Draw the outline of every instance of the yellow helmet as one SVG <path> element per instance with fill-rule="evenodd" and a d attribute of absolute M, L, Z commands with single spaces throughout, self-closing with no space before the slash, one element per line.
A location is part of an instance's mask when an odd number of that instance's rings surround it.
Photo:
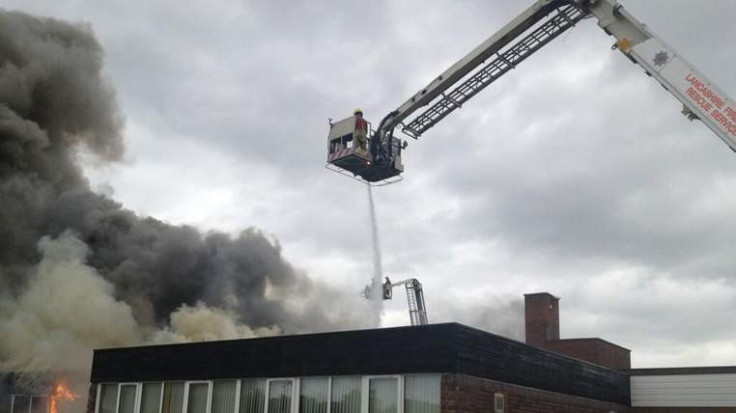
<path fill-rule="evenodd" d="M 362 116 L 363 112 L 362 109 L 358 108 L 356 109 L 355 109 L 353 113 L 355 114 L 353 115 L 357 115 L 359 112 Z"/>

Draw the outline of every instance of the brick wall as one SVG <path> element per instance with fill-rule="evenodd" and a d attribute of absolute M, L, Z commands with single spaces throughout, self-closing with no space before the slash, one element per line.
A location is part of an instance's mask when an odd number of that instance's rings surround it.
<path fill-rule="evenodd" d="M 91 384 L 89 388 L 87 403 L 86 413 L 94 413 L 95 411 L 96 403 L 96 399 L 97 385 L 93 384 Z"/>
<path fill-rule="evenodd" d="M 441 386 L 441 413 L 494 413 L 494 394 L 500 392 L 505 395 L 506 407 L 505 413 L 634 413 L 629 407 L 616 404 L 524 387 L 462 374 L 443 374 Z"/>
<path fill-rule="evenodd" d="M 589 339 L 566 339 L 547 342 L 545 348 L 549 350 L 617 370 L 628 370 L 631 368 L 630 351 L 624 348 L 597 338 L 591 338 Z"/>
<path fill-rule="evenodd" d="M 736 413 L 736 407 L 637 407 L 631 409 L 631 413 Z"/>

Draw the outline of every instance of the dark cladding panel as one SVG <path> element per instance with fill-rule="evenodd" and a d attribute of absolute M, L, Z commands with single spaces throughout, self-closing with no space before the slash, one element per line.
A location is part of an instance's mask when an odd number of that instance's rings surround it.
<path fill-rule="evenodd" d="M 553 353 L 515 341 L 465 326 L 458 326 L 455 338 L 455 346 L 457 353 L 457 371 L 462 373 L 518 385 L 583 397 L 626 405 L 630 405 L 629 379 L 627 374 Z"/>
<path fill-rule="evenodd" d="M 112 349 L 95 351 L 91 379 L 93 383 L 130 381 L 216 379 L 227 378 L 367 374 L 389 374 L 451 371 L 452 367 L 451 333 L 455 324 L 367 330 L 200 343 Z"/>

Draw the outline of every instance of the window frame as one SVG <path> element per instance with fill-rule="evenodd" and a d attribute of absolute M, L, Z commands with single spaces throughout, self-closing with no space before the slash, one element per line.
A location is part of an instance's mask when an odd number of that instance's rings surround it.
<path fill-rule="evenodd" d="M 164 393 L 166 384 L 169 383 L 169 384 L 180 383 L 184 385 L 184 390 L 182 394 L 182 410 L 177 413 L 185 413 L 184 401 L 186 400 L 186 396 L 189 396 L 186 392 L 187 386 L 187 380 L 163 380 L 162 383 L 161 405 L 160 409 L 160 413 L 162 413 Z"/>
<path fill-rule="evenodd" d="M 132 413 L 139 413 L 140 411 L 141 394 L 142 382 L 125 382 L 123 383 L 118 383 L 118 387 L 116 403 L 115 413 L 120 413 L 120 399 L 122 391 L 122 386 L 135 386 L 136 391 L 135 395 L 134 404 L 134 409 Z M 114 384 L 113 382 L 109 384 Z"/>
<path fill-rule="evenodd" d="M 348 377 L 360 378 L 360 412 L 363 413 L 364 396 L 365 390 L 365 385 L 364 380 L 366 376 L 364 375 L 350 375 L 343 375 L 329 376 L 330 380 L 329 381 L 329 398 L 328 413 L 331 413 L 332 397 L 332 386 L 333 378 Z"/>
<path fill-rule="evenodd" d="M 147 384 L 160 384 L 160 395 L 158 405 L 157 413 L 162 413 L 163 395 L 164 391 L 164 387 L 165 381 L 145 381 L 138 383 L 140 387 L 139 402 L 138 402 L 136 411 L 134 413 L 141 413 L 142 403 L 143 387 Z"/>
<path fill-rule="evenodd" d="M 161 413 L 162 413 L 164 396 L 165 386 L 166 382 L 165 381 L 161 381 L 161 389 L 159 401 L 159 407 L 158 412 Z"/>
<path fill-rule="evenodd" d="M 240 412 L 241 392 L 241 383 L 242 379 L 236 379 L 236 388 L 235 393 L 236 391 L 235 398 L 235 404 L 234 413 L 238 413 Z"/>
<path fill-rule="evenodd" d="M 95 408 L 94 413 L 99 413 L 99 407 L 101 396 L 101 392 L 102 384 L 104 383 L 98 383 L 96 387 L 95 402 Z M 12 409 L 11 412 L 12 413 Z"/>
<path fill-rule="evenodd" d="M 117 390 L 116 392 L 115 413 L 119 412 L 118 411 L 118 407 L 120 392 L 120 383 L 112 382 L 102 382 L 97 384 L 97 390 L 95 406 L 95 413 L 100 413 L 101 393 L 103 385 L 116 385 Z M 132 383 L 124 383 L 127 384 L 134 384 Z"/>
<path fill-rule="evenodd" d="M 241 395 L 242 387 L 242 382 L 252 380 L 263 380 L 264 384 L 264 408 L 261 413 L 267 412 L 267 407 L 268 391 L 269 387 L 268 383 L 270 379 L 261 377 L 252 377 L 250 378 L 241 378 L 237 379 L 238 384 L 237 385 L 237 398 L 236 402 L 237 406 L 236 413 L 240 413 L 240 406 L 242 394 Z M 283 380 L 283 378 L 279 379 L 280 378 L 276 378 L 272 380 Z"/>
<path fill-rule="evenodd" d="M 391 375 L 362 375 L 361 413 L 369 413 L 370 383 L 370 379 L 381 379 L 390 378 L 397 379 L 397 413 L 404 413 L 404 374 L 395 374 Z"/>
<path fill-rule="evenodd" d="M 404 411 L 406 411 L 405 406 L 406 408 L 406 379 L 410 377 L 427 376 L 431 376 L 435 377 L 439 380 L 438 397 L 438 404 L 439 412 L 441 412 L 442 400 L 441 392 L 442 390 L 442 373 L 427 372 L 423 373 L 407 373 L 402 375 L 403 385 L 402 383 L 403 388 L 402 395 L 403 399 L 402 404 L 404 408 Z"/>
<path fill-rule="evenodd" d="M 213 386 L 213 380 L 195 380 L 191 381 L 184 381 L 185 385 L 183 397 L 182 412 L 180 413 L 188 413 L 189 397 L 190 384 L 207 384 L 208 388 L 206 400 L 206 408 L 205 413 L 211 413 L 211 406 Z"/>
<path fill-rule="evenodd" d="M 239 413 L 240 401 L 241 379 L 236 379 L 228 378 L 226 379 L 214 379 L 209 381 L 210 385 L 208 393 L 208 402 L 207 413 L 211 413 L 213 400 L 214 386 L 216 382 L 221 381 L 235 381 L 235 392 L 234 409 L 232 413 Z M 202 381 L 198 381 L 197 383 L 202 383 Z M 186 410 L 183 412 L 186 413 Z"/>
<path fill-rule="evenodd" d="M 96 384 L 96 392 L 94 413 L 100 413 L 103 386 L 114 385 L 116 389 L 114 413 L 120 413 L 120 407 L 123 386 L 134 386 L 135 390 L 134 409 L 133 413 L 140 413 L 142 406 L 143 386 L 147 384 L 155 384 L 161 387 L 158 403 L 158 413 L 162 413 L 165 389 L 167 383 L 184 383 L 182 406 L 182 411 L 173 413 L 188 413 L 190 390 L 192 384 L 207 384 L 206 407 L 205 413 L 212 413 L 213 393 L 215 380 L 191 380 L 169 381 L 157 381 L 125 382 L 118 383 L 112 382 L 102 382 Z M 392 379 L 396 381 L 396 394 L 397 408 L 396 413 L 405 413 L 405 374 L 379 374 L 377 375 L 350 375 L 350 377 L 360 377 L 360 413 L 369 413 L 370 404 L 370 386 L 371 380 L 382 379 Z M 291 386 L 291 405 L 288 413 L 298 413 L 300 409 L 301 383 L 301 377 L 275 377 L 273 378 L 254 378 L 265 382 L 264 405 L 262 413 L 268 413 L 271 389 L 271 385 L 275 382 L 289 382 Z M 240 413 L 242 388 L 244 380 L 253 380 L 253 378 L 221 379 L 222 380 L 235 380 L 235 394 L 234 413 Z M 333 379 L 343 376 L 326 375 L 328 376 L 306 376 L 304 377 L 327 378 L 327 413 L 332 412 Z M 14 408 L 16 394 L 12 396 L 10 409 Z M 28 413 L 32 407 L 32 397 Z"/>
<path fill-rule="evenodd" d="M 291 413 L 298 413 L 299 396 L 300 386 L 300 382 L 299 378 L 295 377 L 286 377 L 282 378 L 272 378 L 266 379 L 266 387 L 264 407 L 264 413 L 268 413 L 270 394 L 271 389 L 270 388 L 271 383 L 275 381 L 291 381 L 292 385 L 291 394 L 291 405 L 289 411 Z"/>
<path fill-rule="evenodd" d="M 29 394 L 12 394 L 11 396 L 11 400 L 10 409 L 9 413 L 15 413 L 15 398 L 18 397 L 28 397 L 29 401 L 29 405 L 26 413 L 31 413 L 32 411 L 32 400 L 33 396 Z"/>
<path fill-rule="evenodd" d="M 46 401 L 44 411 L 45 413 L 49 413 L 50 407 L 49 402 L 50 404 L 50 395 L 30 395 L 30 400 L 29 413 L 33 413 L 34 399 L 46 399 Z"/>
<path fill-rule="evenodd" d="M 326 413 L 331 413 L 331 407 L 332 385 L 332 376 L 326 376 L 322 375 L 320 376 L 307 376 L 295 378 L 298 382 L 296 396 L 298 400 L 296 408 L 295 413 L 299 413 L 300 409 L 301 387 L 301 378 L 327 378 L 327 406 Z"/>

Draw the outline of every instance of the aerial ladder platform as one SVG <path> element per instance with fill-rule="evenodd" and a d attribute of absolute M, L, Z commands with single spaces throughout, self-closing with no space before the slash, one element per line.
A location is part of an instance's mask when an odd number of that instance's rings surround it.
<path fill-rule="evenodd" d="M 381 300 L 391 300 L 393 297 L 393 288 L 404 285 L 406 291 L 410 321 L 412 326 L 423 325 L 429 324 L 426 308 L 426 303 L 424 297 L 422 284 L 415 278 L 410 278 L 396 282 L 392 282 L 389 277 L 385 277 L 385 281 L 381 285 Z M 370 299 L 374 298 L 372 294 L 373 290 L 372 285 L 366 286 L 361 295 L 363 298 Z"/>

